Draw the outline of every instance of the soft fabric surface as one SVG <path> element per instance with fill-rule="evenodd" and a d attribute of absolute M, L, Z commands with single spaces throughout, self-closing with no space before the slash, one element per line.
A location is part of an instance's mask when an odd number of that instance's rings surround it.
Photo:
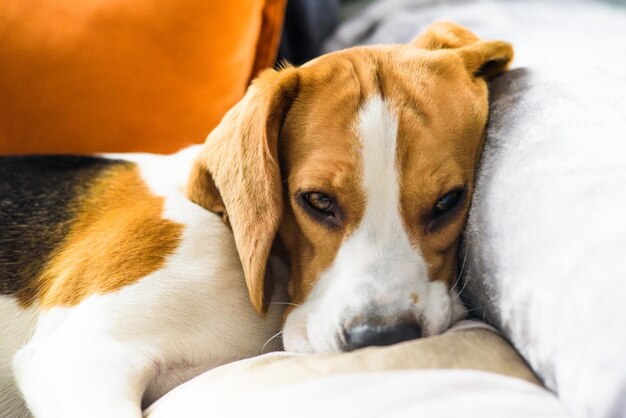
<path fill-rule="evenodd" d="M 508 412 L 544 413 L 538 416 L 561 416 L 563 412 L 555 399 L 538 386 L 536 378 L 512 347 L 492 329 L 476 321 L 462 321 L 443 335 L 416 340 L 388 347 L 372 347 L 349 353 L 304 355 L 292 353 L 273 353 L 229 364 L 212 370 L 180 386 L 155 403 L 146 413 L 149 417 L 239 416 L 251 406 L 257 412 L 275 416 L 278 411 L 321 416 L 383 416 L 380 412 L 394 405 L 385 416 L 404 416 L 422 408 L 433 412 L 422 416 L 447 416 L 463 406 L 476 413 L 480 412 L 480 401 L 494 403 L 493 416 L 511 416 Z M 391 373 L 395 371 L 422 369 L 420 373 Z M 447 369 L 448 373 L 430 373 L 425 369 Z M 489 391 L 473 399 L 479 387 Z M 376 396 L 370 394 L 378 386 Z"/>
<path fill-rule="evenodd" d="M 383 0 L 342 28 L 328 45 L 331 49 L 358 43 L 406 42 L 434 19 L 449 19 L 465 25 L 484 38 L 512 41 L 517 52 L 514 70 L 493 82 L 491 122 L 469 223 L 464 267 L 466 287 L 463 293 L 486 318 L 503 330 L 550 388 L 556 391 L 574 415 L 597 417 L 626 417 L 626 315 L 622 304 L 626 294 L 626 196 L 623 192 L 626 181 L 626 76 L 626 10 L 616 4 L 568 1 L 459 1 Z"/>
<path fill-rule="evenodd" d="M 465 370 L 421 370 L 388 372 L 341 374 L 299 382 L 287 386 L 267 388 L 253 393 L 240 394 L 235 391 L 217 398 L 211 395 L 212 386 L 194 385 L 183 385 L 184 391 L 178 392 L 171 398 L 165 398 L 145 417 L 154 418 L 254 417 L 307 417 L 378 418 L 382 417 L 475 418 L 564 418 L 568 417 L 562 404 L 548 391 L 520 380 L 489 373 Z"/>
<path fill-rule="evenodd" d="M 251 77 L 261 69 L 273 65 L 278 44 L 286 0 L 193 1 L 189 0 L 110 0 L 106 1 L 58 0 L 9 1 L 0 1 L 0 153 L 120 152 L 127 151 L 173 152 L 194 142 L 202 142 L 221 117 L 243 94 Z"/>

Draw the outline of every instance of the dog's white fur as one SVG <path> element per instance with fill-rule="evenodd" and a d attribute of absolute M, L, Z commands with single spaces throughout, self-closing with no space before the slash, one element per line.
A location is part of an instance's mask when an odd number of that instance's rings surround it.
<path fill-rule="evenodd" d="M 145 406 L 184 381 L 212 367 L 234 360 L 256 355 L 280 327 L 280 305 L 273 305 L 263 319 L 251 307 L 232 234 L 219 217 L 190 202 L 185 196 L 184 188 L 192 161 L 200 147 L 193 147 L 173 156 L 139 155 L 114 155 L 137 163 L 144 179 L 154 194 L 165 197 L 164 217 L 184 225 L 181 243 L 162 268 L 139 281 L 112 293 L 91 296 L 71 308 L 58 307 L 36 314 L 36 306 L 26 310 L 18 306 L 13 298 L 0 296 L 0 310 L 3 322 L 8 318 L 10 327 L 4 328 L 0 339 L 0 418 L 14 418 L 28 415 L 12 382 L 10 359 L 14 357 L 15 378 L 33 413 L 37 418 L 120 417 L 141 417 L 141 398 Z"/>
<path fill-rule="evenodd" d="M 332 265 L 320 276 L 320 280 L 304 304 L 291 312 L 286 321 L 283 336 L 285 348 L 290 351 L 309 352 L 340 351 L 340 337 L 336 332 L 353 319 L 374 307 L 378 315 L 385 315 L 387 320 L 411 316 L 422 326 L 424 335 L 434 335 L 442 332 L 454 322 L 465 316 L 465 309 L 459 299 L 449 291 L 444 283 L 430 280 L 425 261 L 419 250 L 411 244 L 402 220 L 399 208 L 400 196 L 399 174 L 397 167 L 397 140 L 398 120 L 392 108 L 378 95 L 368 100 L 359 113 L 355 122 L 355 130 L 360 142 L 360 165 L 362 169 L 362 182 L 366 195 L 365 214 L 358 227 L 342 245 Z"/>

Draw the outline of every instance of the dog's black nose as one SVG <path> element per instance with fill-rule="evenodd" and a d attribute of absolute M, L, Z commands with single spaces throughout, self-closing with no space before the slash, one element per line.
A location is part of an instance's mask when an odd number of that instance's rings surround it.
<path fill-rule="evenodd" d="M 378 325 L 358 325 L 344 331 L 345 351 L 352 351 L 363 347 L 372 346 L 384 346 L 418 338 L 421 336 L 421 329 L 417 323 L 404 323 L 390 326 Z"/>

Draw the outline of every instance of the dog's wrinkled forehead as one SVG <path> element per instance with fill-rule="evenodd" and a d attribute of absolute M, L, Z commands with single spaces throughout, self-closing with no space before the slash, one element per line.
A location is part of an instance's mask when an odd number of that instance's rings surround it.
<path fill-rule="evenodd" d="M 483 130 L 487 116 L 487 97 L 484 83 L 477 83 L 458 56 L 448 53 L 438 54 L 404 46 L 376 46 L 356 48 L 321 57 L 300 68 L 298 93 L 286 116 L 281 130 L 280 157 L 283 168 L 289 171 L 288 176 L 296 176 L 294 183 L 305 184 L 309 182 L 312 188 L 323 186 L 340 193 L 342 188 L 351 191 L 353 199 L 358 201 L 365 198 L 359 194 L 362 170 L 363 132 L 359 131 L 360 118 L 372 100 L 379 100 L 395 125 L 394 152 L 399 173 L 398 182 L 410 182 L 428 181 L 428 176 L 438 169 L 443 172 L 471 171 L 480 148 Z M 465 179 L 450 179 L 449 182 L 463 183 Z M 412 187 L 401 187 L 408 191 Z"/>
<path fill-rule="evenodd" d="M 448 147 L 451 154 L 463 155 L 459 146 L 469 150 L 479 145 L 467 141 L 473 139 L 472 133 L 483 128 L 486 117 L 486 93 L 484 83 L 477 83 L 458 56 L 445 51 L 440 54 L 402 45 L 398 46 L 374 46 L 357 48 L 326 55 L 310 62 L 299 69 L 299 85 L 298 94 L 289 111 L 283 129 L 287 132 L 298 131 L 297 144 L 284 144 L 293 151 L 295 146 L 301 146 L 303 152 L 311 151 L 327 141 L 333 142 L 340 141 L 345 148 L 355 146 L 355 127 L 359 113 L 372 97 L 380 97 L 398 118 L 399 151 L 406 153 L 416 146 L 423 150 L 433 146 L 440 152 Z"/>

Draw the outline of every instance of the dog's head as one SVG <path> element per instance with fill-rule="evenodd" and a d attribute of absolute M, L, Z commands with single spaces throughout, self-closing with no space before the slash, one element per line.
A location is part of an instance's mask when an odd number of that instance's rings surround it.
<path fill-rule="evenodd" d="M 285 250 L 290 269 L 288 292 L 292 306 L 287 310 L 283 337 L 286 349 L 298 351 L 345 351 L 368 345 L 388 344 L 424 335 L 439 334 L 465 312 L 454 290 L 459 237 L 465 224 L 488 115 L 488 95 L 485 79 L 503 72 L 513 57 L 512 46 L 501 41 L 482 41 L 466 29 L 450 22 L 435 23 L 409 45 L 358 47 L 320 57 L 299 68 L 265 71 L 252 85 L 243 99 L 229 112 L 210 135 L 196 164 L 189 184 L 190 199 L 221 216 L 232 227 L 253 306 L 261 313 L 266 309 L 272 281 L 266 274 L 267 259 L 276 242 Z"/>

